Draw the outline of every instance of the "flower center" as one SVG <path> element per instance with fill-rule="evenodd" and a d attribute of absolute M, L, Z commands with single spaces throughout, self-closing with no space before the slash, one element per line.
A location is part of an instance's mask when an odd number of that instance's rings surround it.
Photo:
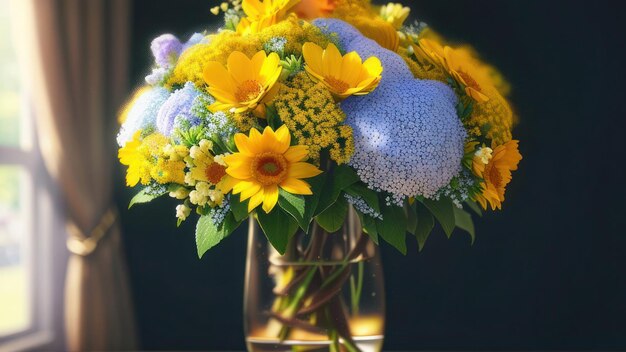
<path fill-rule="evenodd" d="M 458 71 L 458 73 L 465 82 L 466 86 L 470 87 L 479 92 L 481 92 L 481 88 L 480 86 L 475 79 L 465 72 L 461 71 Z"/>
<path fill-rule="evenodd" d="M 503 178 L 498 169 L 491 163 L 486 166 L 485 173 L 488 177 L 490 183 L 491 182 L 496 188 L 496 189 L 500 188 L 502 185 Z"/>
<path fill-rule="evenodd" d="M 257 181 L 265 186 L 279 184 L 287 177 L 287 161 L 282 154 L 279 154 L 271 152 L 266 152 L 256 156 L 252 164 L 252 172 L 253 176 Z"/>
<path fill-rule="evenodd" d="M 243 82 L 238 88 L 235 94 L 236 99 L 241 102 L 249 101 L 254 99 L 258 97 L 262 92 L 263 88 L 261 84 L 255 80 L 247 80 Z"/>
<path fill-rule="evenodd" d="M 343 81 L 332 76 L 328 76 L 324 78 L 324 80 L 335 92 L 342 93 L 344 92 L 350 87 L 349 84 Z"/>
<path fill-rule="evenodd" d="M 225 167 L 217 163 L 212 163 L 206 167 L 205 172 L 207 179 L 210 183 L 215 184 L 219 183 L 226 173 L 225 171 Z"/>

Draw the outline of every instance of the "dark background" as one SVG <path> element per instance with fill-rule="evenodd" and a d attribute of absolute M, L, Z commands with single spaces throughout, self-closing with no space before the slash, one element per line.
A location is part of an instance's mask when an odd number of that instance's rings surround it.
<path fill-rule="evenodd" d="M 501 69 L 514 87 L 512 100 L 521 121 L 514 132 L 524 157 L 510 185 L 503 210 L 476 219 L 478 238 L 472 247 L 466 234 L 457 233 L 448 241 L 439 230 L 431 236 L 423 252 L 418 254 L 416 242 L 410 239 L 410 253 L 405 257 L 383 244 L 387 297 L 387 321 L 385 350 L 446 349 L 626 349 L 626 323 L 625 188 L 626 174 L 624 169 L 626 102 L 625 96 L 624 13 L 617 1 L 580 1 L 425 0 L 404 3 L 412 8 L 412 13 L 451 39 L 473 44 L 485 59 Z M 172 201 L 162 200 L 121 213 L 140 334 L 144 349 L 166 349 L 243 350 L 242 310 L 246 233 L 246 225 L 199 261 L 196 255 L 192 220 L 177 230 Z M 132 70 L 133 84 L 140 84 L 151 60 L 149 46 L 152 38 L 166 31 L 183 37 L 210 26 L 215 19 L 208 10 L 216 1 L 198 0 L 170 1 L 134 0 Z M 132 192 L 122 187 L 123 172 L 120 168 L 117 197 L 120 208 L 125 209 Z"/>

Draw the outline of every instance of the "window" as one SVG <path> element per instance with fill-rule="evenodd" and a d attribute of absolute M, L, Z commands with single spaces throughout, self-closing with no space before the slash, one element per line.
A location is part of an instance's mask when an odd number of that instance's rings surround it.
<path fill-rule="evenodd" d="M 22 88 L 14 38 L 12 33 L 9 0 L 0 0 L 0 75 L 0 350 L 14 350 L 40 347 L 53 341 L 51 311 L 52 305 L 51 275 L 53 268 L 52 262 L 50 234 L 52 226 L 52 202 L 41 172 L 41 163 L 34 134 L 34 126 L 31 118 L 27 94 Z"/>

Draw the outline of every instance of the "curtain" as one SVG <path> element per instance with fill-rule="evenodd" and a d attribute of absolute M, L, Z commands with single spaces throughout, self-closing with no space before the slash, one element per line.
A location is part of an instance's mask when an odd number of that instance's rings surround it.
<path fill-rule="evenodd" d="M 48 171 L 58 184 L 62 193 L 67 221 L 67 246 L 71 253 L 68 264 L 65 289 L 65 326 L 68 349 L 72 351 L 107 350 L 127 350 L 136 348 L 134 320 L 118 221 L 112 198 L 113 179 L 115 112 L 127 93 L 128 32 L 129 9 L 127 0 L 13 0 L 11 4 L 20 39 L 17 49 L 27 73 L 41 152 Z"/>

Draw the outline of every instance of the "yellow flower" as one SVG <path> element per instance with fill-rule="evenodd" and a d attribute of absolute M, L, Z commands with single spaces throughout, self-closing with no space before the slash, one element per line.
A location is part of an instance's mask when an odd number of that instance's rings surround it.
<path fill-rule="evenodd" d="M 247 17 L 241 19 L 237 27 L 237 32 L 244 35 L 257 33 L 263 29 L 275 24 L 284 19 L 288 11 L 300 1 L 298 0 L 243 0 L 242 4 L 242 8 Z"/>
<path fill-rule="evenodd" d="M 174 183 L 183 184 L 185 163 L 179 158 L 173 160 L 167 150 L 171 148 L 168 138 L 158 133 L 154 133 L 140 140 L 141 131 L 137 131 L 133 136 L 133 139 L 125 144 L 118 152 L 118 156 L 121 164 L 128 166 L 126 181 L 127 185 L 132 187 L 140 182 L 144 185 L 148 185 L 152 179 L 161 184 Z"/>
<path fill-rule="evenodd" d="M 399 48 L 400 39 L 396 28 L 391 24 L 377 17 L 372 18 L 367 16 L 355 16 L 350 18 L 350 22 L 349 23 L 356 27 L 363 35 L 377 42 L 381 46 L 395 52 Z"/>
<path fill-rule="evenodd" d="M 484 209 L 487 209 L 487 202 L 493 210 L 497 209 L 501 209 L 501 204 L 504 200 L 505 189 L 512 177 L 511 171 L 517 170 L 518 164 L 522 157 L 518 149 L 518 140 L 512 140 L 502 145 L 498 146 L 493 149 L 492 156 L 489 161 L 483 168 L 482 175 L 477 175 L 482 177 L 484 181 L 482 185 L 483 190 L 481 194 L 476 196 L 475 200 L 479 202 Z"/>
<path fill-rule="evenodd" d="M 204 70 L 204 79 L 209 86 L 208 91 L 217 101 L 209 107 L 212 111 L 226 110 L 237 113 L 258 109 L 261 112 L 265 103 L 271 100 L 278 90 L 280 86 L 276 84 L 282 69 L 279 56 L 275 53 L 268 55 L 263 51 L 257 52 L 251 59 L 241 52 L 235 51 L 229 55 L 226 67 L 217 61 L 206 62 Z"/>
<path fill-rule="evenodd" d="M 118 157 L 121 164 L 128 166 L 126 177 L 126 185 L 132 187 L 140 182 L 144 185 L 149 184 L 151 178 L 150 174 L 151 164 L 142 152 L 139 150 L 142 144 L 140 140 L 141 131 L 139 130 L 135 132 L 132 140 L 127 142 L 118 152 Z"/>
<path fill-rule="evenodd" d="M 371 57 L 363 62 L 358 54 L 354 51 L 342 56 L 334 44 L 330 43 L 325 50 L 316 44 L 308 42 L 303 45 L 303 55 L 306 62 L 305 68 L 307 72 L 314 81 L 318 81 L 324 84 L 333 94 L 338 99 L 344 99 L 351 95 L 364 95 L 374 90 L 380 81 L 383 68 L 379 59 L 375 57 Z"/>
<path fill-rule="evenodd" d="M 490 99 L 485 93 L 485 88 L 492 85 L 490 81 L 483 76 L 482 72 L 479 71 L 479 65 L 470 56 L 465 55 L 463 51 L 454 49 L 448 46 L 442 46 L 435 41 L 427 39 L 422 39 L 419 42 L 421 48 L 432 58 L 441 65 L 452 77 L 455 80 L 464 87 L 466 94 L 478 102 L 485 102 Z"/>
<path fill-rule="evenodd" d="M 187 179 L 192 187 L 198 182 L 205 182 L 211 185 L 215 185 L 215 188 L 221 191 L 221 193 L 227 193 L 232 189 L 233 183 L 233 179 L 226 174 L 226 167 L 218 156 L 213 155 L 211 151 L 212 143 L 207 140 L 201 140 L 198 146 L 191 147 L 188 161 L 188 165 L 190 170 Z"/>
<path fill-rule="evenodd" d="M 270 127 L 266 127 L 262 134 L 256 129 L 251 130 L 249 136 L 239 133 L 234 136 L 235 142 L 239 152 L 226 156 L 224 160 L 228 166 L 226 172 L 235 179 L 233 194 L 239 194 L 242 201 L 249 199 L 248 210 L 251 211 L 261 204 L 264 211 L 268 213 L 273 209 L 277 202 L 279 194 L 279 187 L 290 193 L 306 195 L 312 194 L 309 184 L 300 179 L 314 177 L 322 172 L 313 165 L 302 161 L 308 156 L 308 147 L 302 145 L 290 146 L 291 136 L 287 127 L 283 125 L 274 132 Z"/>
<path fill-rule="evenodd" d="M 394 26 L 395 29 L 400 29 L 405 21 L 408 17 L 410 12 L 410 8 L 406 7 L 399 3 L 389 3 L 381 7 L 380 12 L 380 17 Z"/>

